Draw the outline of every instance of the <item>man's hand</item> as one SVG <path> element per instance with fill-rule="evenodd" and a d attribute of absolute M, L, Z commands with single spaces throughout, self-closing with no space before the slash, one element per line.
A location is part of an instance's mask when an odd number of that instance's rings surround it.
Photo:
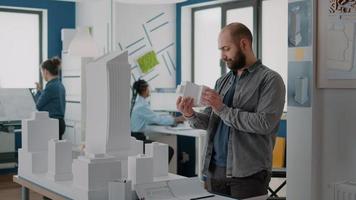
<path fill-rule="evenodd" d="M 194 99 L 190 97 L 180 97 L 182 96 L 178 97 L 176 104 L 178 111 L 182 113 L 184 116 L 185 117 L 192 117 L 194 113 L 193 109 L 192 109 L 194 101 Z"/>
<path fill-rule="evenodd" d="M 209 88 L 205 88 L 207 89 L 204 89 L 201 96 L 201 100 L 202 104 L 207 106 L 211 106 L 214 111 L 219 111 L 221 110 L 223 106 L 223 102 L 222 97 L 214 90 Z"/>
<path fill-rule="evenodd" d="M 38 91 L 42 91 L 42 89 L 43 89 L 41 84 L 37 82 L 35 83 L 36 85 L 36 90 Z"/>

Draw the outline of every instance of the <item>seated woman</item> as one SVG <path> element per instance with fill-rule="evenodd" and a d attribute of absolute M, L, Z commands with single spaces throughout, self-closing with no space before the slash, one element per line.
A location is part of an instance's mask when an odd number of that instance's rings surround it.
<path fill-rule="evenodd" d="M 169 115 L 163 116 L 158 115 L 157 113 L 153 112 L 147 99 L 150 95 L 149 84 L 144 80 L 139 80 L 134 83 L 132 89 L 131 117 L 131 135 L 137 139 L 148 143 L 153 142 L 148 140 L 144 134 L 145 128 L 146 130 L 147 125 L 153 124 L 162 125 L 174 125 L 178 123 L 182 123 L 185 120 L 183 116 L 178 117 L 174 117 Z M 173 148 L 169 146 L 169 161 L 172 159 L 174 152 Z"/>
<path fill-rule="evenodd" d="M 38 111 L 47 111 L 50 118 L 54 118 L 59 120 L 59 139 L 62 139 L 63 133 L 64 135 L 66 125 L 64 120 L 66 99 L 66 92 L 64 87 L 59 78 L 60 66 L 61 62 L 59 58 L 54 57 L 54 58 L 44 61 L 41 66 L 41 70 L 43 78 L 47 81 L 44 91 L 41 84 L 36 83 L 37 92 L 35 96 L 36 107 Z"/>

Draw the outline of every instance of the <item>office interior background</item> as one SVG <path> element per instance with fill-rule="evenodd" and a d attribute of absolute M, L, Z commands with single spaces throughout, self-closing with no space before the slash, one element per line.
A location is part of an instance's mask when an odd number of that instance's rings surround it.
<path fill-rule="evenodd" d="M 63 60 L 61 79 L 67 91 L 66 117 L 67 127 L 65 138 L 79 146 L 86 137 L 80 129 L 82 123 L 81 95 L 82 95 L 80 69 L 93 59 L 74 57 L 68 54 L 69 38 L 73 37 L 75 30 L 81 27 L 87 28 L 99 47 L 100 55 L 115 51 L 128 51 L 131 68 L 131 83 L 140 78 L 147 80 L 153 92 L 151 106 L 158 111 L 174 111 L 170 103 L 154 101 L 154 94 L 174 89 L 181 81 L 188 81 L 213 87 L 217 78 L 229 70 L 220 61 L 220 55 L 217 45 L 218 34 L 223 26 L 235 21 L 245 23 L 254 35 L 253 48 L 262 63 L 281 74 L 287 87 L 287 97 L 284 116 L 285 130 L 282 134 L 286 139 L 286 168 L 287 184 L 286 195 L 288 199 L 316 199 L 331 200 L 335 199 L 334 183 L 356 178 L 356 128 L 355 83 L 347 85 L 336 83 L 327 85 L 319 75 L 319 61 L 320 43 L 324 42 L 320 36 L 321 25 L 320 18 L 322 0 L 190 0 L 174 4 L 160 4 L 138 3 L 133 0 L 83 0 L 73 1 L 43 0 L 0 0 L 0 88 L 34 88 L 34 82 L 42 81 L 39 71 L 39 63 L 54 56 L 59 56 Z M 194 167 L 179 164 L 181 152 L 185 149 L 194 148 L 195 143 L 189 138 L 179 137 L 177 144 L 177 173 L 196 173 Z M 19 135 L 0 133 L 0 152 L 5 153 L 16 150 L 20 146 Z M 137 63 L 137 58 L 150 51 L 154 52 L 159 64 L 144 73 Z M 16 163 L 0 163 L 0 174 L 16 173 Z"/>

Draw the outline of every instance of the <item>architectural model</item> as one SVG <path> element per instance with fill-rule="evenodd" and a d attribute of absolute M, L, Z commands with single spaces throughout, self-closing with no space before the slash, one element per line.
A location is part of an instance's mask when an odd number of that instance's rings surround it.
<path fill-rule="evenodd" d="M 189 82 L 183 82 L 179 85 L 178 85 L 176 93 L 184 97 L 192 97 L 194 100 L 194 106 L 201 106 L 201 95 L 206 86 L 202 86 Z"/>
<path fill-rule="evenodd" d="M 145 154 L 148 156 L 153 157 L 153 175 L 154 177 L 167 176 L 168 174 L 168 145 L 166 144 L 155 142 L 153 142 L 153 143 L 145 145 Z"/>
<path fill-rule="evenodd" d="M 142 154 L 141 155 L 133 156 L 129 156 L 128 159 L 128 179 L 132 181 L 132 183 L 133 189 L 136 184 L 147 183 L 153 182 L 153 158 Z"/>
<path fill-rule="evenodd" d="M 122 157 L 127 157 L 127 153 L 129 149 L 130 133 L 130 117 L 129 113 L 130 97 L 130 66 L 127 59 L 127 52 L 120 55 L 117 53 L 113 53 L 95 60 L 87 65 L 85 71 L 87 80 L 86 85 L 87 105 L 86 114 L 86 153 L 93 154 L 123 154 Z"/>
<path fill-rule="evenodd" d="M 128 54 L 115 52 L 97 59 L 86 66 L 85 71 L 87 78 L 86 91 L 87 95 L 86 114 L 86 138 L 85 154 L 73 159 L 71 143 L 64 140 L 58 140 L 58 119 L 50 119 L 47 112 L 34 112 L 32 119 L 22 120 L 22 141 L 23 147 L 19 151 L 19 176 L 32 180 L 40 185 L 46 185 L 54 191 L 76 200 L 88 200 L 131 199 L 132 186 L 139 183 L 149 183 L 153 181 L 155 165 L 161 172 L 155 171 L 156 175 L 167 175 L 168 169 L 168 146 L 157 143 L 147 146 L 150 155 L 143 155 L 143 142 L 130 137 L 131 133 L 130 128 L 129 100 L 130 86 L 130 67 L 128 63 Z M 158 162 L 153 165 L 154 159 Z"/>
<path fill-rule="evenodd" d="M 72 171 L 72 146 L 71 142 L 65 140 L 51 139 L 48 143 L 48 170 L 47 175 L 49 179 L 56 181 L 61 181 L 72 180 L 73 176 Z"/>
<path fill-rule="evenodd" d="M 130 180 L 125 180 L 125 179 L 123 180 L 118 180 L 110 182 L 109 183 L 109 200 L 132 200 L 132 184 Z"/>
<path fill-rule="evenodd" d="M 29 174 L 36 173 L 46 173 L 48 164 L 47 156 L 48 150 L 48 141 L 51 139 L 58 139 L 59 127 L 58 120 L 49 118 L 48 112 L 34 112 L 32 118 L 26 120 L 22 120 L 22 148 L 18 150 L 19 165 L 18 174 L 21 176 L 25 176 Z"/>

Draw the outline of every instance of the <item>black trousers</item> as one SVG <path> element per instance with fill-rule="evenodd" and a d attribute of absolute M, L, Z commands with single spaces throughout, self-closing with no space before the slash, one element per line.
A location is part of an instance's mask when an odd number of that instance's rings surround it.
<path fill-rule="evenodd" d="M 254 197 L 268 194 L 268 186 L 271 179 L 271 173 L 266 170 L 261 171 L 246 177 L 238 177 L 226 178 L 226 168 L 217 166 L 212 163 L 209 168 L 208 176 L 206 181 L 207 189 L 209 192 L 223 195 L 238 199 L 242 199 Z"/>
<path fill-rule="evenodd" d="M 59 120 L 59 138 L 61 141 L 66 128 L 66 125 L 64 119 L 61 118 L 57 120 Z"/>
<path fill-rule="evenodd" d="M 144 144 L 151 143 L 155 141 L 149 140 L 147 140 L 145 135 L 143 134 L 145 133 L 139 132 L 131 132 L 131 136 L 135 137 L 138 140 L 140 140 L 144 142 Z M 168 155 L 169 157 L 169 162 L 170 162 L 174 154 L 174 150 L 170 145 L 169 147 Z M 145 144 L 144 146 L 144 154 L 145 152 Z"/>

